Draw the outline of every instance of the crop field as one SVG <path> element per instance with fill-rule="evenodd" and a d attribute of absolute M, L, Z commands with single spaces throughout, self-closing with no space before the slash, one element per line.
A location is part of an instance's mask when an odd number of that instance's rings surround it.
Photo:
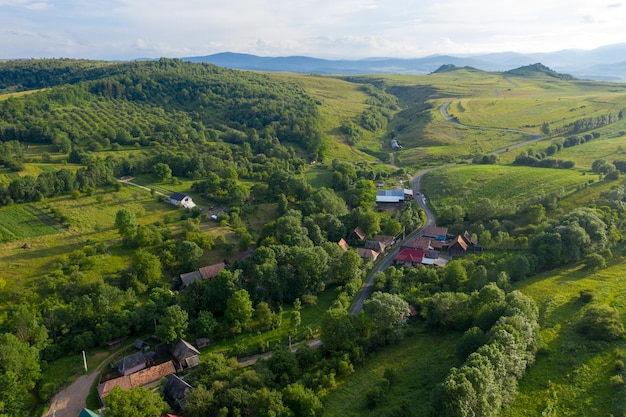
<path fill-rule="evenodd" d="M 588 183 L 589 177 L 582 175 L 579 171 L 539 168 L 493 165 L 461 165 L 453 167 L 436 170 L 426 174 L 423 180 L 424 187 L 423 192 L 436 209 L 445 205 L 458 204 L 465 207 L 470 207 L 480 198 L 487 198 L 509 204 L 524 206 L 540 196 L 557 192 L 566 195 L 577 190 L 579 185 Z"/>
<path fill-rule="evenodd" d="M 621 254 L 616 254 L 615 258 L 606 269 L 595 272 L 589 272 L 577 266 L 542 274 L 517 284 L 518 289 L 534 298 L 540 309 L 540 321 L 543 346 L 534 365 L 520 382 L 519 393 L 509 409 L 503 411 L 502 416 L 509 417 L 534 415 L 539 416 L 579 416 L 622 415 L 626 404 L 626 390 L 623 385 L 612 385 L 609 378 L 624 372 L 616 367 L 616 361 L 626 359 L 626 342 L 590 342 L 575 332 L 575 324 L 584 305 L 579 299 L 581 290 L 593 290 L 594 300 L 606 304 L 619 310 L 623 321 L 626 316 L 626 261 Z"/>
<path fill-rule="evenodd" d="M 365 363 L 356 367 L 355 373 L 345 380 L 340 380 L 336 389 L 330 391 L 324 402 L 324 417 L 399 415 L 410 417 L 426 417 L 432 415 L 430 400 L 436 385 L 444 380 L 451 366 L 459 366 L 454 357 L 455 340 L 461 335 L 452 333 L 441 335 L 425 332 L 418 329 L 411 329 L 414 334 L 406 337 L 394 345 L 385 347 Z M 379 385 L 386 369 L 394 370 L 395 376 L 381 404 L 375 408 L 369 408 L 367 404 L 367 393 Z"/>
<path fill-rule="evenodd" d="M 54 234 L 59 232 L 59 228 L 55 226 L 53 220 L 41 214 L 31 206 L 23 205 L 16 205 L 0 208 L 0 231 L 1 237 L 0 241 L 6 241 L 6 242 L 26 239 L 34 237 Z"/>

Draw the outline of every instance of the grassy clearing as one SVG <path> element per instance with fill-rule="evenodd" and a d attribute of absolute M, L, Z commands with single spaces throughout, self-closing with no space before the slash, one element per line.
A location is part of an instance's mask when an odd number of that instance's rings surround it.
<path fill-rule="evenodd" d="M 345 416 L 370 416 L 395 415 L 423 417 L 432 415 L 431 396 L 437 384 L 444 380 L 451 366 L 458 366 L 454 357 L 454 349 L 458 334 L 439 335 L 412 328 L 411 335 L 391 346 L 387 346 L 375 355 L 367 359 L 365 364 L 358 366 L 354 374 L 339 383 L 337 388 L 329 393 L 324 400 L 324 417 Z M 376 387 L 382 378 L 386 369 L 393 369 L 396 376 L 383 401 L 378 407 L 370 409 L 367 404 L 367 393 Z"/>
<path fill-rule="evenodd" d="M 464 207 L 470 207 L 480 198 L 487 198 L 509 204 L 525 205 L 535 197 L 560 191 L 567 194 L 576 190 L 579 185 L 588 182 L 588 178 L 577 171 L 539 168 L 493 165 L 461 165 L 433 171 L 425 175 L 423 182 L 425 194 L 430 197 L 430 201 L 436 209 L 447 205 L 458 204 Z"/>
<path fill-rule="evenodd" d="M 626 260 L 619 255 L 607 269 L 592 273 L 576 266 L 546 273 L 520 283 L 516 286 L 535 300 L 540 308 L 541 334 L 544 346 L 534 365 L 520 382 L 519 393 L 512 405 L 501 414 L 506 417 L 537 415 L 563 416 L 596 415 L 623 415 L 626 405 L 625 397 L 626 391 L 623 385 L 613 386 L 609 380 L 613 375 L 623 374 L 623 370 L 616 369 L 614 361 L 626 358 L 626 342 L 589 342 L 574 331 L 576 321 L 584 304 L 579 300 L 580 290 L 593 290 L 595 300 L 616 308 L 621 312 L 622 318 L 626 320 L 626 282 L 623 278 L 626 271 Z"/>
<path fill-rule="evenodd" d="M 204 352 L 228 352 L 234 347 L 242 353 L 251 352 L 261 350 L 281 344 L 287 344 L 289 339 L 290 314 L 294 306 L 283 306 L 282 320 L 282 324 L 279 328 L 267 331 L 252 331 L 241 334 L 234 337 L 217 340 L 210 345 Z M 319 295 L 316 305 L 307 306 L 303 306 L 301 310 L 301 323 L 298 328 L 298 332 L 293 342 L 305 340 L 310 328 L 312 335 L 318 334 L 319 329 L 324 312 L 330 308 L 336 300 L 338 294 L 335 288 L 331 288 Z"/>

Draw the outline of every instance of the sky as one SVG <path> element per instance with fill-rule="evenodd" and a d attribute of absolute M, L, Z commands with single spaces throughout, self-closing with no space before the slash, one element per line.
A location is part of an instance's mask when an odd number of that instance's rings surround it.
<path fill-rule="evenodd" d="M 118 60 L 142 58 L 203 56 L 225 51 L 268 56 L 284 56 L 299 55 L 330 59 L 357 59 L 371 57 L 417 58 L 435 54 L 463 55 L 511 51 L 524 53 L 557 51 L 564 49 L 592 49 L 600 46 L 626 42 L 626 1 L 613 0 L 314 0 L 99 0 L 0 0 L 0 59 L 55 57 Z"/>

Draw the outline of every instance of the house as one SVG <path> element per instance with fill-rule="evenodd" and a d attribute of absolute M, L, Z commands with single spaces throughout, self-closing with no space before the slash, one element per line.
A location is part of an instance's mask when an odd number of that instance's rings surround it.
<path fill-rule="evenodd" d="M 175 374 L 171 374 L 167 376 L 166 383 L 164 389 L 164 397 L 175 409 L 180 410 L 184 409 L 186 400 L 185 399 L 186 395 L 193 389 L 192 386 L 187 383 Z"/>
<path fill-rule="evenodd" d="M 216 264 L 207 266 L 206 266 L 199 269 L 199 272 L 201 276 L 201 279 L 211 279 L 216 277 L 219 273 L 219 272 L 225 268 L 225 264 L 224 262 Z"/>
<path fill-rule="evenodd" d="M 394 259 L 395 264 L 399 266 L 416 266 L 422 263 L 424 256 L 424 250 L 416 248 L 405 247 L 401 249 Z"/>
<path fill-rule="evenodd" d="M 448 249 L 448 254 L 451 256 L 464 256 L 467 252 L 468 246 L 466 242 L 461 235 L 456 236 L 449 244 Z"/>
<path fill-rule="evenodd" d="M 405 200 L 405 195 L 404 190 L 400 189 L 394 190 L 377 190 L 376 195 L 376 203 L 398 203 Z"/>
<path fill-rule="evenodd" d="M 425 228 L 423 234 L 423 236 L 430 237 L 440 241 L 445 241 L 447 236 L 447 233 L 448 229 L 444 227 L 428 226 L 430 227 Z"/>
<path fill-rule="evenodd" d="M 408 200 L 412 200 L 414 195 L 414 193 L 412 189 L 408 189 L 406 188 L 402 191 L 404 191 L 404 197 L 405 201 Z"/>
<path fill-rule="evenodd" d="M 101 415 L 97 413 L 86 408 L 83 408 L 80 413 L 78 417 L 101 417 Z"/>
<path fill-rule="evenodd" d="M 342 237 L 338 243 L 338 244 L 344 251 L 348 251 L 350 248 L 350 247 L 346 241 Z"/>
<path fill-rule="evenodd" d="M 132 374 L 108 380 L 98 385 L 97 390 L 101 403 L 104 404 L 104 399 L 108 396 L 112 389 L 117 386 L 124 390 L 129 390 L 138 387 L 149 387 L 159 383 L 162 377 L 175 373 L 174 363 L 171 360 L 162 364 L 149 367 Z"/>
<path fill-rule="evenodd" d="M 144 353 L 140 351 L 133 354 L 125 357 L 116 363 L 118 372 L 123 375 L 126 376 L 143 369 L 147 367 L 147 361 Z"/>
<path fill-rule="evenodd" d="M 193 202 L 191 197 L 183 193 L 175 192 L 169 198 L 169 203 L 176 206 L 181 206 L 187 209 L 192 209 L 197 205 Z"/>
<path fill-rule="evenodd" d="M 181 370 L 196 366 L 199 364 L 199 358 L 200 352 L 192 345 L 188 342 L 182 339 L 180 339 L 174 346 L 171 350 L 172 357 L 175 363 Z"/>
<path fill-rule="evenodd" d="M 379 255 L 379 253 L 371 249 L 361 248 L 357 248 L 357 252 L 360 257 L 365 261 L 370 261 L 375 262 Z"/>
<path fill-rule="evenodd" d="M 374 240 L 369 240 L 365 242 L 365 247 L 366 249 L 370 249 L 376 252 L 380 255 L 380 254 L 384 253 L 385 249 L 385 245 L 381 242 Z"/>
<path fill-rule="evenodd" d="M 482 245 L 480 245 L 473 239 L 471 234 L 466 230 L 461 236 L 460 234 L 461 237 L 465 242 L 467 244 L 468 250 L 472 250 L 475 252 L 482 252 L 483 248 Z"/>
<path fill-rule="evenodd" d="M 393 245 L 395 242 L 395 238 L 394 236 L 382 235 L 375 235 L 374 238 L 375 241 L 380 242 L 384 245 L 385 250 L 389 247 Z"/>
<path fill-rule="evenodd" d="M 350 233 L 349 237 L 348 235 L 348 240 L 362 241 L 365 239 L 366 235 L 362 229 L 358 226 Z"/>
<path fill-rule="evenodd" d="M 405 247 L 409 247 L 418 248 L 424 250 L 426 258 L 438 258 L 443 246 L 441 241 L 432 238 L 421 236 L 410 241 Z"/>
<path fill-rule="evenodd" d="M 202 280 L 202 276 L 199 270 L 195 270 L 197 271 L 194 271 L 182 274 L 179 275 L 181 282 L 180 288 L 183 289 L 187 287 L 197 281 L 201 281 Z"/>

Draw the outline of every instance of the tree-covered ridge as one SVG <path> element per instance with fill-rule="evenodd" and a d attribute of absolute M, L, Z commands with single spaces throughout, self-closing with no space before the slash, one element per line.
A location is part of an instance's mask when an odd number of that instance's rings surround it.
<path fill-rule="evenodd" d="M 264 75 L 223 69 L 207 64 L 185 63 L 179 60 L 162 59 L 158 61 L 135 62 L 113 65 L 102 69 L 103 74 L 95 80 L 57 87 L 19 99 L 6 99 L 0 107 L 2 122 L 0 126 L 0 141 L 16 140 L 43 143 L 52 143 L 67 135 L 71 141 L 80 143 L 80 139 L 107 140 L 119 143 L 156 141 L 164 145 L 173 138 L 178 139 L 190 130 L 192 135 L 239 144 L 244 142 L 253 128 L 261 138 L 294 144 L 319 157 L 323 150 L 322 139 L 317 127 L 317 104 L 295 85 L 273 81 Z M 125 117 L 124 112 L 139 113 L 134 117 Z M 161 124 L 155 126 L 155 116 L 161 119 Z M 110 135 L 112 125 L 116 131 Z"/>

